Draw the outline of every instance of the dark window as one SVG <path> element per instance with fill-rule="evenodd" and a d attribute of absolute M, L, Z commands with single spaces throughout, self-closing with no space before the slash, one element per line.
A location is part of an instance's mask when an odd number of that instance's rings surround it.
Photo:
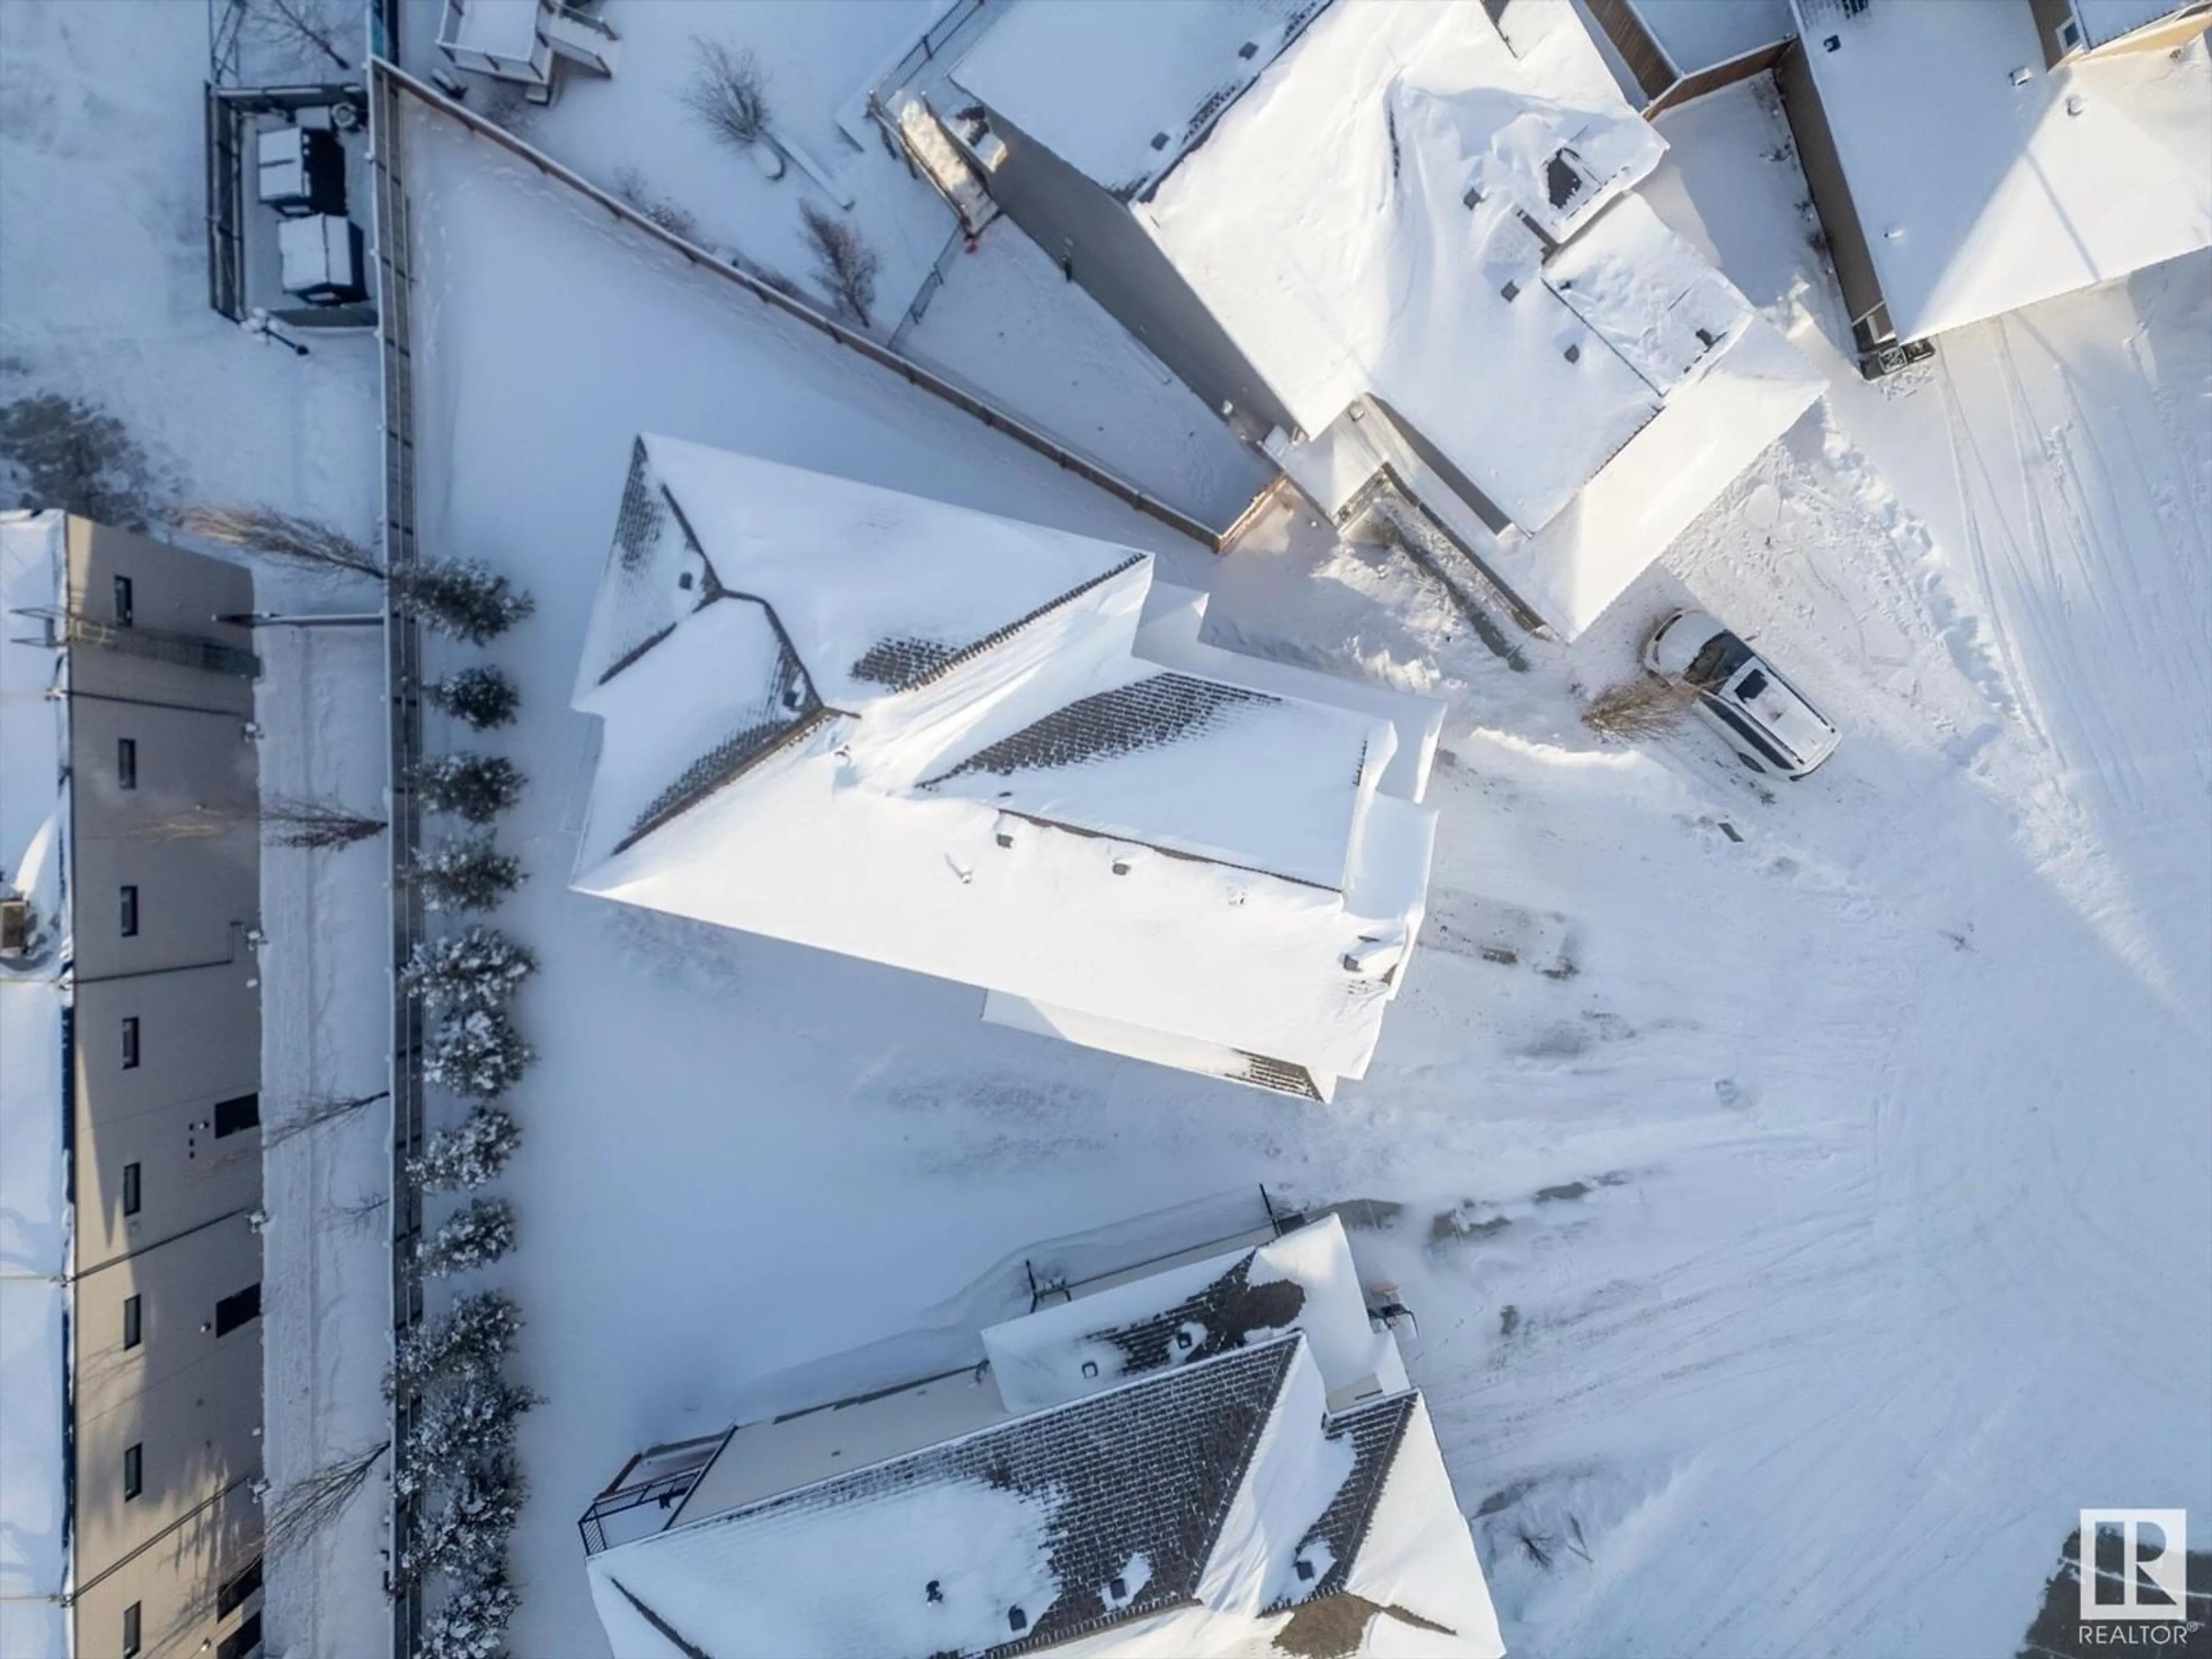
<path fill-rule="evenodd" d="M 118 738 L 117 762 L 117 779 L 118 789 L 135 790 L 137 785 L 137 754 L 135 738 Z"/>
<path fill-rule="evenodd" d="M 125 1017 L 122 1022 L 121 1066 L 125 1069 L 136 1068 L 140 1064 L 140 1022 L 138 1017 Z"/>
<path fill-rule="evenodd" d="M 220 1299 L 216 1306 L 215 1334 L 220 1337 L 258 1317 L 260 1313 L 261 1287 L 258 1282 L 244 1290 Z"/>
<path fill-rule="evenodd" d="M 136 1443 L 125 1449 L 123 1462 L 123 1496 L 127 1500 L 137 1498 L 143 1492 L 143 1443 Z"/>
<path fill-rule="evenodd" d="M 1555 209 L 1565 209 L 1583 192 L 1585 183 L 1573 151 L 1564 149 L 1553 155 L 1547 163 L 1546 174 L 1547 194 L 1551 206 Z"/>
<path fill-rule="evenodd" d="M 113 578 L 113 620 L 118 626 L 132 626 L 134 620 L 134 601 L 132 580 L 126 576 L 118 575 Z"/>
<path fill-rule="evenodd" d="M 126 884 L 120 887 L 119 902 L 120 931 L 123 937 L 135 937 L 139 932 L 139 890 L 136 884 Z"/>
<path fill-rule="evenodd" d="M 131 1659 L 142 1652 L 142 1603 L 133 1601 L 124 1609 L 121 1652 L 125 1659 Z"/>
<path fill-rule="evenodd" d="M 137 1161 L 125 1164 L 122 1175 L 122 1211 L 126 1215 L 136 1215 L 140 1212 L 142 1200 L 141 1166 Z"/>
<path fill-rule="evenodd" d="M 217 1614 L 219 1618 L 228 1614 L 261 1588 L 263 1571 L 263 1560 L 258 1556 L 234 1577 L 220 1588 L 217 1599 Z"/>
<path fill-rule="evenodd" d="M 1754 669 L 1746 675 L 1736 688 L 1736 695 L 1741 700 L 1747 702 L 1755 701 L 1767 689 L 1769 682 L 1765 675 Z"/>
<path fill-rule="evenodd" d="M 261 1618 L 258 1611 L 245 1620 L 235 1632 L 218 1644 L 216 1650 L 217 1659 L 243 1659 L 257 1651 L 261 1643 Z"/>
<path fill-rule="evenodd" d="M 142 1299 L 139 1295 L 134 1294 L 125 1298 L 123 1306 L 123 1325 L 122 1345 L 125 1350 L 136 1348 L 143 1342 L 143 1314 Z"/>
<path fill-rule="evenodd" d="M 1703 687 L 1719 687 L 1749 659 L 1752 654 L 1747 646 L 1732 633 L 1723 630 L 1702 647 L 1685 672 L 1684 678 L 1690 684 Z"/>
<path fill-rule="evenodd" d="M 213 1131 L 216 1138 L 222 1138 L 259 1126 L 258 1093 L 251 1093 L 218 1102 L 213 1110 Z"/>

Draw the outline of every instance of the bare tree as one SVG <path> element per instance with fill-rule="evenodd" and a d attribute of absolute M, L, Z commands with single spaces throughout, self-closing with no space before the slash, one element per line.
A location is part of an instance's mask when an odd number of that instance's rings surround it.
<path fill-rule="evenodd" d="M 266 508 L 203 505 L 185 507 L 173 516 L 177 527 L 186 533 L 247 550 L 275 562 L 324 571 L 337 571 L 382 580 L 386 572 L 372 551 L 341 532 L 318 521 Z"/>
<path fill-rule="evenodd" d="M 324 850 L 344 847 L 381 833 L 387 826 L 382 818 L 366 816 L 332 803 L 278 796 L 265 801 L 261 814 L 264 839 L 275 846 Z"/>
<path fill-rule="evenodd" d="M 325 57 L 340 70 L 349 70 L 354 66 L 335 45 L 344 27 L 341 11 L 325 0 L 248 0 L 246 16 L 248 27 L 253 37 L 275 50 L 305 48 Z"/>
<path fill-rule="evenodd" d="M 365 1108 L 386 1097 L 386 1091 L 380 1091 L 368 1096 L 352 1097 L 327 1094 L 310 1096 L 288 1108 L 283 1115 L 263 1131 L 262 1146 L 264 1151 L 304 1134 L 349 1118 Z"/>
<path fill-rule="evenodd" d="M 836 313 L 866 328 L 870 324 L 879 262 L 855 227 L 807 201 L 800 208 L 808 239 L 817 256 L 816 274 L 830 292 Z"/>
<path fill-rule="evenodd" d="M 270 1553 L 283 1556 L 334 1522 L 356 1495 L 391 1444 L 388 1441 L 328 1463 L 282 1490 L 266 1506 L 264 1539 Z"/>
<path fill-rule="evenodd" d="M 1580 715 L 1585 726 L 1599 737 L 1629 741 L 1661 736 L 1674 728 L 1699 693 L 1686 683 L 1646 675 L 1606 689 L 1586 706 Z"/>
<path fill-rule="evenodd" d="M 719 41 L 696 35 L 691 39 L 695 60 L 692 77 L 681 94 L 682 103 L 717 138 L 742 149 L 768 141 L 767 131 L 770 115 L 767 94 L 768 77 L 750 49 L 734 49 Z"/>

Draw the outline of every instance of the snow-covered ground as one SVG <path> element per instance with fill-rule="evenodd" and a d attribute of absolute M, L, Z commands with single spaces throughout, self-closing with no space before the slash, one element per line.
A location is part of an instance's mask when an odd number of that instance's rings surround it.
<path fill-rule="evenodd" d="M 1002 220 L 963 250 L 952 210 L 888 150 L 862 97 L 945 8 L 928 0 L 827 0 L 827 3 L 702 5 L 696 0 L 625 0 L 608 19 L 623 36 L 616 75 L 566 74 L 553 104 L 541 110 L 522 102 L 517 88 L 466 75 L 468 103 L 603 187 L 630 197 L 691 240 L 793 282 L 817 304 L 823 297 L 817 257 L 805 238 L 801 206 L 809 204 L 856 228 L 880 264 L 870 331 L 1020 415 L 1054 437 L 1218 530 L 1232 524 L 1270 476 L 1211 411 L 1011 223 Z M 750 53 L 761 73 L 774 131 L 794 141 L 830 181 L 827 190 L 795 166 L 775 181 L 763 177 L 749 155 L 710 135 L 683 101 L 696 73 L 698 40 Z M 435 46 L 440 0 L 409 0 L 401 32 L 404 66 L 423 76 L 448 65 Z"/>
<path fill-rule="evenodd" d="M 427 123 L 410 137 L 425 275 L 424 537 L 490 558 L 538 592 L 540 612 L 491 653 L 525 688 L 511 751 L 533 783 L 503 834 L 532 874 L 500 921 L 545 958 L 519 1011 L 542 1057 L 514 1103 L 528 1139 L 504 1183 L 521 1213 L 520 1249 L 495 1272 L 527 1309 L 521 1376 L 548 1395 L 521 1439 L 534 1495 L 517 1537 L 518 1654 L 575 1652 L 592 1628 L 574 1516 L 634 1449 L 726 1425 L 770 1371 L 907 1328 L 1009 1249 L 1257 1180 L 1313 1200 L 1377 1200 L 1354 1249 L 1421 1316 L 1413 1361 L 1516 1651 L 1948 1655 L 2012 1650 L 2081 1504 L 2212 1507 L 2212 1152 L 2203 1107 L 2212 1069 L 2212 881 L 2203 829 L 2212 766 L 2212 260 L 2201 256 L 1948 338 L 1933 365 L 1869 388 L 1835 354 L 1836 303 L 1805 240 L 1802 185 L 1769 93 L 1748 84 L 1663 118 L 1674 151 L 1650 198 L 1835 375 L 1834 391 L 1571 652 L 1523 640 L 1516 672 L 1409 567 L 1296 527 L 1217 563 L 1026 457 L 945 468 L 939 450 L 997 441 L 665 260 L 509 161 Z M 566 890 L 591 757 L 566 693 L 637 428 L 644 426 L 1135 540 L 1214 584 L 1216 623 L 1231 641 L 1448 695 L 1432 919 L 1369 1079 L 1316 1109 L 982 1025 L 961 988 L 589 900 Z M 367 530 L 374 483 L 374 416 L 318 425 L 343 368 L 252 351 L 203 309 L 197 237 L 198 9 L 0 7 L 7 148 L 0 153 L 0 344 L 37 374 L 128 409 L 178 489 L 307 505 Z M 1632 672 L 1641 628 L 1692 599 L 1752 635 L 1846 732 L 1838 758 L 1807 783 L 1764 790 L 1699 730 L 1636 750 L 1598 745 L 1575 719 L 1579 696 Z M 297 1650 L 348 1656 L 382 1649 L 381 1607 L 349 1565 L 273 1626 Z M 381 927 L 334 888 L 316 896 L 316 988 L 352 939 L 379 983 Z M 350 787 L 351 713 L 299 711 L 301 751 Z M 325 1403 L 374 1391 L 359 1357 L 331 1360 Z M 40 228 L 82 191 L 89 228 Z M 356 1444 L 356 1425 L 333 1412 L 323 1450 Z"/>

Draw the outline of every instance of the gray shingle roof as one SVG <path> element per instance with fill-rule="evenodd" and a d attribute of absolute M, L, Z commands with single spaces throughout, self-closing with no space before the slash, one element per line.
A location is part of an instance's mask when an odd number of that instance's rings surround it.
<path fill-rule="evenodd" d="M 1134 1323 L 1086 1333 L 1085 1340 L 1109 1343 L 1123 1353 L 1127 1374 L 1139 1374 L 1169 1365 L 1194 1364 L 1244 1348 L 1255 1340 L 1271 1340 L 1290 1327 L 1305 1304 L 1304 1287 L 1290 1279 L 1253 1285 L 1249 1279 L 1255 1255 L 1248 1251 L 1213 1281 L 1191 1295 Z"/>
<path fill-rule="evenodd" d="M 939 777 L 925 781 L 924 787 L 966 774 L 981 773 L 1010 775 L 1019 772 L 1044 770 L 1122 755 L 1201 735 L 1239 705 L 1274 707 L 1282 700 L 1241 687 L 1173 672 L 1163 672 L 1069 703 L 1009 736 L 983 748 Z"/>
<path fill-rule="evenodd" d="M 1003 1659 L 1191 1601 L 1300 1351 L 1297 1334 L 1026 1416 L 678 1529 L 695 1536 L 728 1528 L 726 1547 L 742 1552 L 746 1530 L 802 1519 L 804 1512 L 848 1509 L 932 1485 L 979 1481 L 1050 1504 L 1049 1565 L 1058 1591 L 1048 1605 L 1007 1609 L 1006 1639 L 984 1649 L 951 1647 L 934 1654 L 883 1655 L 880 1659 Z M 934 1557 L 948 1578 L 973 1540 L 950 1535 L 914 1540 L 915 1602 L 927 1601 Z M 683 1652 L 690 1644 L 617 1577 L 617 1588 Z M 1140 1556 L 1149 1567 L 1149 1578 L 1115 1585 Z"/>
<path fill-rule="evenodd" d="M 1352 1470 L 1333 1499 L 1301 1540 L 1297 1556 L 1305 1559 L 1316 1543 L 1326 1544 L 1329 1567 L 1282 1604 L 1314 1600 L 1340 1593 L 1345 1587 L 1411 1418 L 1417 1396 L 1408 1392 L 1388 1396 L 1354 1407 L 1331 1419 L 1326 1433 L 1330 1440 L 1350 1436 L 1354 1460 Z"/>

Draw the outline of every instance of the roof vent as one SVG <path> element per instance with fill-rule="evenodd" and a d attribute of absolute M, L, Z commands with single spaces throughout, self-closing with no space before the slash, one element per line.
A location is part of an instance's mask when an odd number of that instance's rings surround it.
<path fill-rule="evenodd" d="M 1155 133 L 1151 142 L 1151 147 L 1157 151 L 1164 151 L 1170 141 L 1170 135 L 1164 131 Z"/>
<path fill-rule="evenodd" d="M 944 1599 L 940 1580 L 933 1579 L 927 1582 L 925 1587 L 926 1600 L 932 1604 L 941 1603 Z"/>
<path fill-rule="evenodd" d="M 1823 41 L 1824 51 L 1833 52 L 1840 49 L 1841 40 L 1839 36 L 1832 34 L 1826 37 Z"/>
<path fill-rule="evenodd" d="M 1521 290 L 1517 283 L 1509 279 L 1499 290 L 1504 300 L 1510 302 L 1515 300 Z"/>
<path fill-rule="evenodd" d="M 1109 1596 L 1117 1602 L 1127 1599 L 1127 1591 L 1125 1579 L 1120 1576 L 1116 1576 L 1109 1580 L 1108 1589 Z"/>
<path fill-rule="evenodd" d="M 1018 1633 L 1027 1628 L 1029 1622 L 1028 1615 L 1020 1606 L 1012 1606 L 1008 1610 L 1008 1620 L 1011 1630 Z"/>
<path fill-rule="evenodd" d="M 1081 1362 L 1081 1374 L 1086 1378 L 1094 1378 L 1098 1375 L 1099 1368 L 1097 1360 L 1086 1359 Z"/>
<path fill-rule="evenodd" d="M 1303 1581 L 1310 1581 L 1315 1577 L 1314 1564 L 1309 1559 L 1302 1557 L 1295 1562 L 1295 1568 L 1297 1577 Z"/>
<path fill-rule="evenodd" d="M 1565 348 L 1564 355 L 1565 361 L 1571 363 L 1577 362 L 1581 356 L 1581 350 L 1578 343 L 1571 343 Z"/>
<path fill-rule="evenodd" d="M 2018 88 L 2027 84 L 2033 77 L 2033 70 L 2028 65 L 2021 65 L 2012 70 L 2009 76 L 2011 84 Z"/>
<path fill-rule="evenodd" d="M 1240 46 L 1237 54 L 1241 59 L 1249 60 L 1256 55 L 1258 49 L 1256 42 L 1248 41 Z"/>

